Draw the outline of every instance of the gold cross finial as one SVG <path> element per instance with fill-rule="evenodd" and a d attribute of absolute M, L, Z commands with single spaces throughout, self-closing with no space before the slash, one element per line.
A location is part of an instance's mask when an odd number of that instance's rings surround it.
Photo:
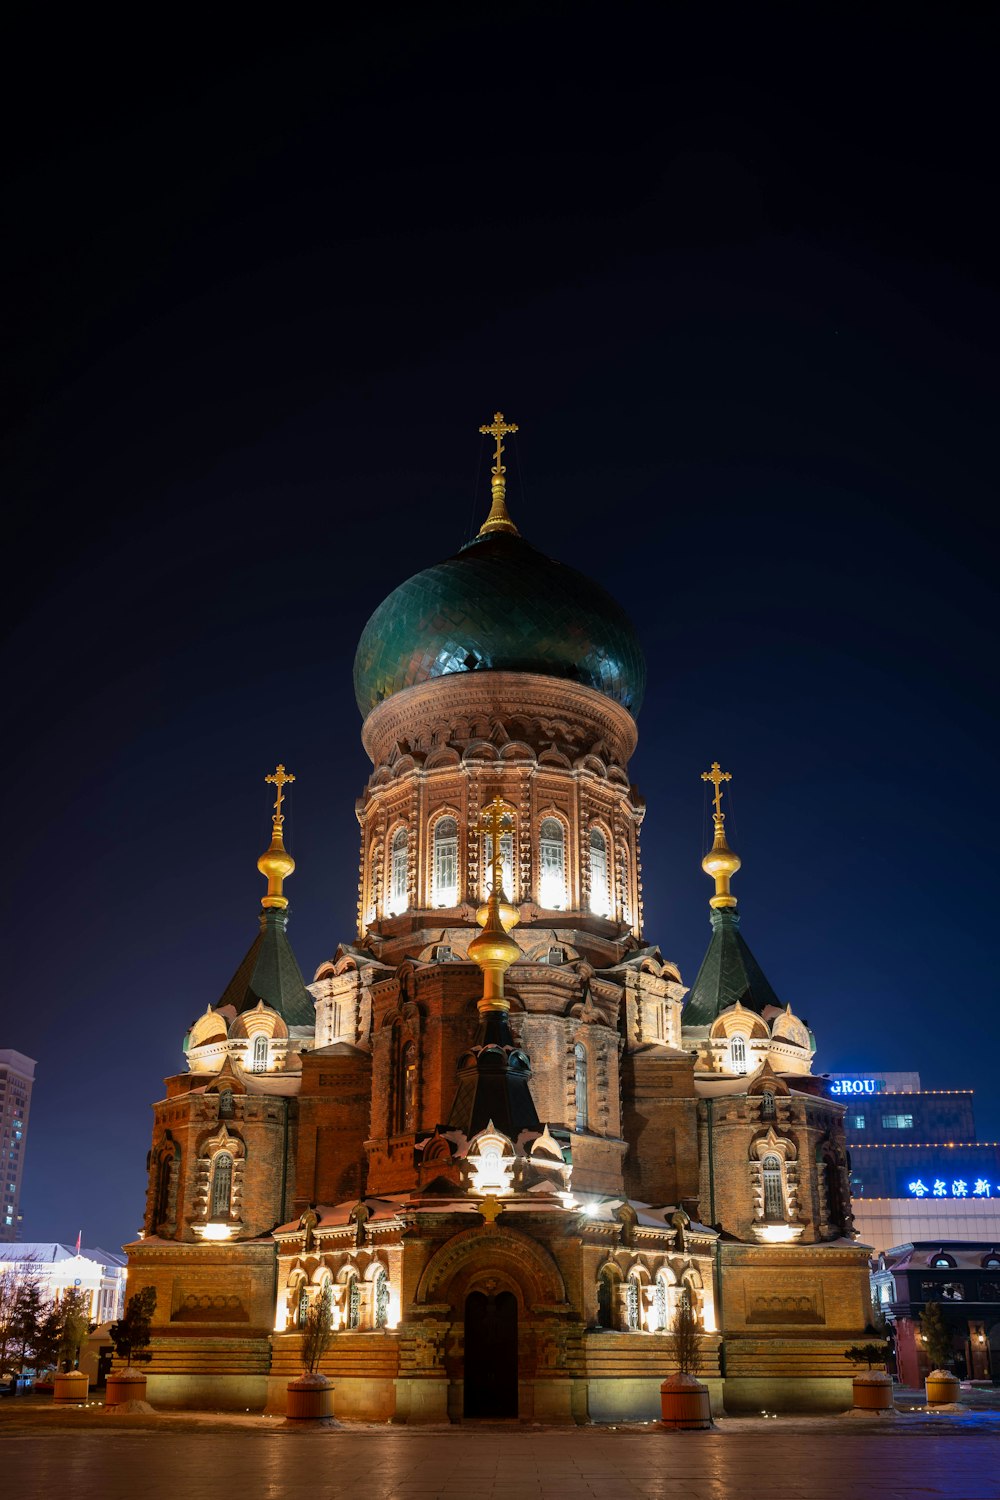
<path fill-rule="evenodd" d="M 710 771 L 701 774 L 702 781 L 713 783 L 715 810 L 713 817 L 714 827 L 714 840 L 712 848 L 702 861 L 702 867 L 709 876 L 714 879 L 716 887 L 715 895 L 710 899 L 710 905 L 717 910 L 736 907 L 737 899 L 730 891 L 730 879 L 742 867 L 739 857 L 729 848 L 724 830 L 725 816 L 722 811 L 721 796 L 721 784 L 732 780 L 731 773 L 722 771 L 718 762 L 714 761 Z"/>
<path fill-rule="evenodd" d="M 265 777 L 265 782 L 276 786 L 277 794 L 273 812 L 273 825 L 279 829 L 283 824 L 284 816 L 281 810 L 284 798 L 283 787 L 295 781 L 295 775 L 286 773 L 284 765 L 279 763 L 275 772 Z"/>
<path fill-rule="evenodd" d="M 476 832 L 489 837 L 491 849 L 490 862 L 492 869 L 491 892 L 502 893 L 502 865 L 501 836 L 510 826 L 510 818 L 499 795 L 495 795 L 483 812 Z"/>
<path fill-rule="evenodd" d="M 502 412 L 497 411 L 491 424 L 483 424 L 479 429 L 481 434 L 494 436 L 496 443 L 491 482 L 492 502 L 490 514 L 480 530 L 480 535 L 503 531 L 517 535 L 519 534 L 507 511 L 505 501 L 505 466 L 502 460 L 504 451 L 503 436 L 518 432 L 518 424 L 506 422 Z"/>
<path fill-rule="evenodd" d="M 283 787 L 295 781 L 295 776 L 286 772 L 284 765 L 279 763 L 275 771 L 265 777 L 265 782 L 275 786 L 277 794 L 272 816 L 272 839 L 270 847 L 258 860 L 258 868 L 268 881 L 268 891 L 261 904 L 266 909 L 284 910 L 289 903 L 283 893 L 283 882 L 295 870 L 295 862 L 284 848 L 282 831 L 284 819 L 282 808 L 284 798 Z"/>
<path fill-rule="evenodd" d="M 701 779 L 706 782 L 714 783 L 715 818 L 723 818 L 721 803 L 721 784 L 732 780 L 731 773 L 721 771 L 719 762 L 715 760 L 712 764 L 711 770 L 702 774 Z"/>

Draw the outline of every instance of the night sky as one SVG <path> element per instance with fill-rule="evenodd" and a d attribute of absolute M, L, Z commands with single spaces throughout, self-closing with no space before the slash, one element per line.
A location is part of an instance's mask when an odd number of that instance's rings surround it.
<path fill-rule="evenodd" d="M 24 1238 L 121 1245 L 141 1224 L 151 1113 L 192 1019 L 218 998 L 256 931 L 270 799 L 262 778 L 280 758 L 296 774 L 285 835 L 296 860 L 290 934 L 305 976 L 354 934 L 359 838 L 353 806 L 368 774 L 350 676 L 355 645 L 369 613 L 403 577 L 456 551 L 488 510 L 488 448 L 476 429 L 499 407 L 522 428 L 509 447 L 509 509 L 531 543 L 598 579 L 629 608 L 647 652 L 650 678 L 632 774 L 649 803 L 643 841 L 646 933 L 692 982 L 707 943 L 710 884 L 698 866 L 711 828 L 700 774 L 717 757 L 734 775 L 727 833 L 745 863 L 735 883 L 746 937 L 777 991 L 818 1033 L 817 1069 L 919 1069 L 926 1087 L 975 1087 L 980 1137 L 1000 1136 L 996 1086 L 996 451 L 1000 243 L 995 214 L 995 42 L 985 9 L 692 8 L 512 5 L 391 9 L 320 32 L 252 32 L 244 16 L 226 33 L 23 35 L 8 52 L 4 370 L 5 937 L 0 1041 L 38 1059 L 22 1205 Z"/>

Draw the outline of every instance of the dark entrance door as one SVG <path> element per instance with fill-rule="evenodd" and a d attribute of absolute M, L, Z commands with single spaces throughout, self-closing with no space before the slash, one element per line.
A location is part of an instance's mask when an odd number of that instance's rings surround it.
<path fill-rule="evenodd" d="M 516 1418 L 518 1414 L 518 1383 L 517 1299 L 512 1293 L 505 1291 L 493 1296 L 475 1291 L 468 1296 L 465 1307 L 464 1374 L 464 1416 L 472 1418 Z"/>

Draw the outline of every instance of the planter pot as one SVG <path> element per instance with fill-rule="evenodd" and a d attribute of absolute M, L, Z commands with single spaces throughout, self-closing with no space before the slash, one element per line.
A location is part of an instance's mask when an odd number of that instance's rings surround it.
<path fill-rule="evenodd" d="M 118 1407 L 133 1402 L 145 1402 L 147 1378 L 141 1371 L 124 1370 L 118 1373 L 108 1375 L 106 1383 L 105 1406 L 109 1408 Z"/>
<path fill-rule="evenodd" d="M 89 1377 L 86 1373 L 78 1371 L 55 1374 L 53 1385 L 53 1398 L 56 1403 L 77 1403 L 86 1400 L 89 1389 Z"/>
<path fill-rule="evenodd" d="M 290 1421 L 331 1421 L 333 1417 L 333 1388 L 327 1378 L 318 1374 L 304 1374 L 287 1384 L 286 1418 Z"/>
<path fill-rule="evenodd" d="M 686 1430 L 702 1430 L 712 1427 L 710 1396 L 708 1388 L 691 1375 L 678 1372 L 669 1377 L 660 1384 L 662 1424 L 666 1428 Z"/>
<path fill-rule="evenodd" d="M 939 1369 L 929 1372 L 925 1381 L 925 1392 L 928 1405 L 947 1404 L 958 1402 L 960 1394 L 960 1384 L 957 1378 L 950 1372 Z"/>
<path fill-rule="evenodd" d="M 853 1403 L 854 1409 L 870 1411 L 887 1411 L 894 1410 L 892 1377 L 885 1372 L 868 1371 L 857 1375 L 853 1378 Z"/>

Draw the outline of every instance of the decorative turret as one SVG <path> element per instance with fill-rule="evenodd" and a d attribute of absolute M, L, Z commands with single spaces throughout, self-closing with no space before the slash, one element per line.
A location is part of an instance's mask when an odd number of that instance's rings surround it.
<path fill-rule="evenodd" d="M 490 836 L 492 877 L 483 928 L 469 943 L 468 954 L 483 970 L 483 994 L 478 1003 L 480 1023 L 474 1044 L 458 1065 L 459 1083 L 449 1123 L 471 1139 L 488 1126 L 494 1126 L 514 1143 L 522 1132 L 542 1130 L 528 1084 L 531 1072 L 529 1055 L 516 1045 L 508 1021 L 510 1005 L 503 992 L 506 971 L 522 954 L 504 924 L 503 916 L 513 911 L 503 892 L 501 840 L 505 817 L 502 800 L 497 795 L 489 805 L 476 832 Z"/>
<path fill-rule="evenodd" d="M 732 780 L 731 773 L 722 772 L 718 762 L 713 762 L 711 770 L 702 774 L 702 780 L 713 784 L 715 809 L 713 816 L 715 834 L 712 848 L 702 861 L 702 868 L 715 882 L 715 895 L 710 899 L 712 936 L 707 952 L 684 1007 L 682 1023 L 685 1027 L 711 1025 L 721 1013 L 737 1003 L 759 1014 L 769 1007 L 782 1009 L 781 1004 L 739 931 L 740 917 L 736 910 L 737 898 L 730 892 L 730 879 L 742 865 L 739 856 L 729 848 L 724 831 L 724 816 L 721 805 L 721 783 Z"/>

